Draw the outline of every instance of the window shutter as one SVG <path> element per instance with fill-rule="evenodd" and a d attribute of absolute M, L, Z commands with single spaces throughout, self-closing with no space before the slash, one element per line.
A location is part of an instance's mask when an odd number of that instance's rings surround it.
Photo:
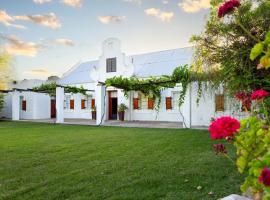
<path fill-rule="evenodd" d="M 91 104 L 91 108 L 94 108 L 95 106 L 95 99 L 92 99 Z"/>
<path fill-rule="evenodd" d="M 116 58 L 112 58 L 111 61 L 111 68 L 112 70 L 110 71 L 115 72 L 116 72 Z"/>
<path fill-rule="evenodd" d="M 224 111 L 225 110 L 224 107 L 225 109 L 224 102 L 224 95 L 215 95 L 215 110 L 218 111 Z"/>
<path fill-rule="evenodd" d="M 153 109 L 154 107 L 154 105 L 153 98 L 148 98 L 148 109 Z"/>
<path fill-rule="evenodd" d="M 139 99 L 137 98 L 133 98 L 133 108 L 134 110 L 139 108 Z"/>
<path fill-rule="evenodd" d="M 172 97 L 166 97 L 166 110 L 172 109 Z"/>
<path fill-rule="evenodd" d="M 81 109 L 85 109 L 85 100 L 83 98 L 81 101 Z"/>
<path fill-rule="evenodd" d="M 26 100 L 23 100 L 22 103 L 22 110 L 25 111 L 26 111 L 27 105 Z"/>
<path fill-rule="evenodd" d="M 74 100 L 70 100 L 70 109 L 74 109 Z"/>

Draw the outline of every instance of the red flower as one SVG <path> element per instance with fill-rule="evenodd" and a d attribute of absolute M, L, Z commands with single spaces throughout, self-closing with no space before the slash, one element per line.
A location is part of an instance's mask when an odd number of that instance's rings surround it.
<path fill-rule="evenodd" d="M 218 17 L 221 18 L 225 16 L 227 14 L 233 12 L 231 11 L 235 11 L 233 10 L 241 5 L 239 0 L 230 0 L 228 1 L 227 1 L 220 6 L 218 10 Z"/>
<path fill-rule="evenodd" d="M 227 151 L 225 146 L 223 145 L 225 144 L 215 144 L 214 143 L 213 148 L 217 155 L 218 154 L 227 154 Z"/>
<path fill-rule="evenodd" d="M 260 176 L 259 178 L 259 182 L 263 183 L 265 186 L 270 186 L 270 169 L 267 167 L 265 167 L 262 171 Z"/>
<path fill-rule="evenodd" d="M 250 110 L 252 102 L 251 101 L 251 95 L 249 93 L 243 92 L 238 92 L 235 94 L 235 98 L 239 101 L 242 102 L 243 107 L 247 109 L 248 110 Z"/>
<path fill-rule="evenodd" d="M 209 128 L 209 131 L 212 139 L 219 139 L 226 138 L 232 136 L 237 132 L 240 127 L 240 122 L 236 119 L 233 118 L 229 116 L 223 116 L 225 117 L 221 117 L 212 122 Z"/>
<path fill-rule="evenodd" d="M 251 95 L 251 99 L 254 100 L 260 100 L 268 96 L 269 96 L 269 92 L 266 91 L 262 89 L 254 91 L 253 92 Z"/>

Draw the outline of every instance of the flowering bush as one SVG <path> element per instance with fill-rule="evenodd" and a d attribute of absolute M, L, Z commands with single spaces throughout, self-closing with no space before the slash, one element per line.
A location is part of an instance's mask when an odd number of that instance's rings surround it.
<path fill-rule="evenodd" d="M 245 174 L 246 178 L 240 189 L 244 192 L 251 191 L 254 199 L 259 200 L 270 200 L 270 118 L 269 114 L 270 108 L 270 30 L 270 0 L 264 0 L 257 1 L 249 0 L 227 0 L 223 2 L 220 0 L 215 1 L 210 1 L 212 6 L 209 19 L 206 25 L 206 29 L 200 36 L 193 36 L 191 41 L 195 42 L 196 50 L 194 55 L 196 68 L 199 71 L 205 68 L 204 66 L 209 66 L 208 71 L 218 68 L 220 76 L 211 77 L 211 82 L 214 86 L 219 87 L 221 83 L 226 92 L 237 100 L 241 102 L 245 110 L 249 112 L 249 117 L 240 121 L 240 122 L 228 116 L 213 120 L 209 128 L 211 138 L 215 140 L 224 139 L 234 145 L 237 151 L 237 156 L 236 164 L 240 173 Z M 216 154 L 220 154 L 229 157 L 224 144 L 217 144 L 212 146 Z M 226 19 L 222 18 L 230 13 L 230 17 Z"/>
<path fill-rule="evenodd" d="M 219 139 L 226 138 L 232 136 L 237 132 L 240 127 L 240 125 L 239 121 L 229 116 L 225 116 L 217 119 L 212 122 L 209 128 L 209 132 L 211 133 L 211 138 L 214 139 Z"/>
<path fill-rule="evenodd" d="M 218 12 L 218 17 L 220 18 L 224 16 L 229 13 L 233 12 L 235 8 L 239 7 L 241 5 L 239 0 L 229 0 L 219 7 Z"/>
<path fill-rule="evenodd" d="M 269 96 L 269 92 L 266 91 L 262 89 L 254 91 L 251 95 L 251 99 L 254 100 L 259 100 L 263 99 L 268 96 Z"/>
<path fill-rule="evenodd" d="M 259 178 L 259 182 L 263 183 L 265 186 L 270 186 L 270 169 L 267 167 L 265 167 L 262 171 L 260 176 Z"/>
<path fill-rule="evenodd" d="M 238 92 L 235 94 L 235 98 L 242 103 L 243 108 L 247 109 L 245 110 L 250 110 L 251 108 L 252 101 L 251 100 L 251 95 L 249 93 L 243 92 Z"/>

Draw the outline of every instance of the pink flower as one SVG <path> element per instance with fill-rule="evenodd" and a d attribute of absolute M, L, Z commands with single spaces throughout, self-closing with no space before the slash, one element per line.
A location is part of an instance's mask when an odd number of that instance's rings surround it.
<path fill-rule="evenodd" d="M 237 8 L 241 5 L 239 0 L 230 0 L 228 1 L 227 1 L 220 6 L 218 10 L 218 17 L 221 18 L 225 16 L 227 14 L 233 12 L 235 8 Z"/>
<path fill-rule="evenodd" d="M 259 178 L 259 182 L 263 183 L 265 186 L 270 186 L 270 169 L 267 167 L 265 167 L 262 171 L 260 176 Z"/>
<path fill-rule="evenodd" d="M 269 96 L 269 92 L 266 91 L 262 89 L 254 91 L 253 92 L 251 95 L 251 99 L 254 100 L 259 100 L 263 99 L 268 96 Z"/>
<path fill-rule="evenodd" d="M 229 116 L 225 116 L 217 119 L 212 122 L 208 130 L 209 130 L 210 134 L 212 139 L 219 139 L 226 138 L 232 136 L 237 132 L 240 127 L 240 122 L 236 119 L 233 118 Z"/>
<path fill-rule="evenodd" d="M 223 145 L 225 144 L 215 144 L 214 143 L 213 148 L 217 155 L 218 154 L 227 154 L 227 151 L 225 146 Z"/>
<path fill-rule="evenodd" d="M 249 93 L 243 92 L 238 92 L 235 94 L 235 98 L 239 101 L 242 102 L 243 107 L 244 107 L 248 110 L 250 110 L 252 102 L 251 101 L 251 95 Z"/>

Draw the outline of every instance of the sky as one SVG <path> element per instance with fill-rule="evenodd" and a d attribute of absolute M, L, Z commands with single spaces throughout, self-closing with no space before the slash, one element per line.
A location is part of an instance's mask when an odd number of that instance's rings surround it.
<path fill-rule="evenodd" d="M 122 51 L 128 55 L 151 52 L 190 46 L 189 40 L 192 35 L 201 33 L 206 21 L 206 17 L 209 12 L 209 0 L 0 0 L 0 45 L 1 51 L 5 51 L 13 56 L 12 65 L 16 72 L 16 80 L 37 78 L 38 79 L 45 79 L 49 76 L 54 75 L 60 76 L 77 63 L 92 60 L 97 60 L 101 53 L 101 45 L 104 40 L 111 37 L 115 37 L 121 40 L 122 47 Z"/>

